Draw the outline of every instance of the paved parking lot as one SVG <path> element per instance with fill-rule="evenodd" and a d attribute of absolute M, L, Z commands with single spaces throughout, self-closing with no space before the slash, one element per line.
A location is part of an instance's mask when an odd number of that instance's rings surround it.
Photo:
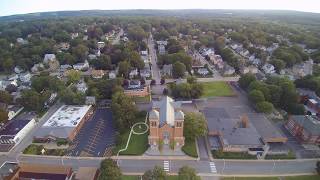
<path fill-rule="evenodd" d="M 92 118 L 86 122 L 72 143 L 67 154 L 67 155 L 72 156 L 93 156 L 97 157 L 108 156 L 112 154 L 111 150 L 114 145 L 115 141 L 115 137 L 116 131 L 112 119 L 112 114 L 110 108 L 97 108 Z"/>

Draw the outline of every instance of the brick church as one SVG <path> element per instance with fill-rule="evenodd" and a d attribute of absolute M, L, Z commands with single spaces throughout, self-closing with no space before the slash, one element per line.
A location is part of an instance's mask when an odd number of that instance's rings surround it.
<path fill-rule="evenodd" d="M 149 121 L 150 133 L 148 138 L 149 144 L 152 148 L 157 148 L 160 142 L 163 142 L 164 145 L 169 145 L 170 143 L 174 143 L 176 147 L 180 147 L 184 145 L 184 141 L 185 139 L 183 135 L 184 118 L 184 114 L 181 109 L 181 102 L 175 102 L 171 97 L 165 96 L 159 101 L 153 101 L 152 109 L 149 113 Z"/>

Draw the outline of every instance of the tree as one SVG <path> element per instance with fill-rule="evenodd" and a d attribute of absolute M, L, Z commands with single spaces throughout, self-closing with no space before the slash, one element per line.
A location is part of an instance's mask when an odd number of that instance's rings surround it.
<path fill-rule="evenodd" d="M 5 110 L 0 108 L 0 123 L 3 123 L 7 121 L 8 119 L 8 112 Z"/>
<path fill-rule="evenodd" d="M 71 88 L 67 88 L 63 90 L 60 93 L 60 97 L 61 101 L 65 103 L 65 104 L 72 105 L 79 105 L 84 104 L 85 100 L 85 94 L 82 93 L 77 91 L 77 90 Z"/>
<path fill-rule="evenodd" d="M 196 171 L 195 169 L 187 166 L 184 166 L 180 168 L 178 174 L 178 179 L 181 180 L 199 180 L 201 179 L 198 175 L 197 177 Z"/>
<path fill-rule="evenodd" d="M 197 78 L 194 76 L 188 76 L 187 79 L 187 83 L 192 84 L 196 83 L 197 82 Z"/>
<path fill-rule="evenodd" d="M 239 83 L 240 87 L 246 90 L 250 84 L 251 82 L 256 80 L 256 78 L 253 74 L 249 73 L 242 75 L 239 80 Z"/>
<path fill-rule="evenodd" d="M 125 130 L 131 127 L 136 121 L 137 108 L 133 101 L 131 97 L 127 96 L 122 92 L 116 92 L 112 97 L 112 102 L 111 106 L 116 122 L 116 124 L 120 130 L 121 131 Z"/>
<path fill-rule="evenodd" d="M 163 170 L 164 169 L 158 166 L 155 166 L 153 170 L 149 170 L 144 173 L 142 177 L 142 180 L 166 180 L 167 176 L 166 172 Z"/>
<path fill-rule="evenodd" d="M 273 109 L 273 105 L 270 103 L 266 101 L 261 101 L 263 102 L 258 102 L 256 105 L 256 107 L 258 111 L 258 112 L 267 113 L 271 113 Z"/>
<path fill-rule="evenodd" d="M 89 51 L 88 47 L 84 46 L 86 45 L 80 44 L 78 45 L 72 49 L 73 54 L 79 59 L 81 60 L 85 60 L 88 53 L 88 49 Z"/>
<path fill-rule="evenodd" d="M 281 73 L 280 72 L 284 67 L 285 69 L 286 64 L 283 60 L 279 59 L 275 59 L 270 62 L 273 66 L 274 64 L 275 70 L 276 68 L 277 73 Z"/>
<path fill-rule="evenodd" d="M 265 101 L 265 98 L 262 92 L 258 90 L 252 90 L 251 92 L 250 90 L 249 96 L 248 94 L 250 100 L 255 103 L 259 103 L 260 102 Z"/>
<path fill-rule="evenodd" d="M 186 71 L 186 67 L 183 63 L 179 62 L 177 62 L 173 64 L 173 72 L 172 70 L 173 74 L 173 77 L 176 78 L 180 78 L 184 77 L 185 71 Z"/>
<path fill-rule="evenodd" d="M 203 114 L 199 113 L 195 113 L 191 112 L 193 113 L 188 113 L 185 115 L 184 124 L 184 134 L 186 139 L 194 140 L 195 138 L 206 135 L 207 133 L 207 126 L 205 118 Z"/>
<path fill-rule="evenodd" d="M 75 83 L 79 81 L 81 77 L 81 73 L 79 71 L 75 70 L 68 70 L 67 73 L 68 83 Z"/>
<path fill-rule="evenodd" d="M 12 95 L 10 94 L 6 91 L 1 91 L 0 89 L 0 102 L 7 104 L 11 104 L 13 99 Z"/>
<path fill-rule="evenodd" d="M 121 180 L 121 178 L 122 174 L 120 169 L 117 165 L 115 161 L 111 159 L 106 159 L 102 161 L 100 167 L 100 171 L 99 180 Z"/>
<path fill-rule="evenodd" d="M 132 51 L 129 56 L 129 60 L 132 67 L 134 67 L 138 69 L 143 69 L 144 67 L 144 62 L 141 58 L 141 57 L 138 52 L 134 51 Z"/>
<path fill-rule="evenodd" d="M 21 97 L 19 100 L 19 101 L 27 110 L 32 111 L 39 111 L 43 110 L 44 104 L 44 102 L 48 99 L 48 95 L 38 93 L 37 91 L 33 90 L 26 90 L 21 92 Z"/>
<path fill-rule="evenodd" d="M 122 77 L 127 78 L 129 75 L 130 67 L 130 63 L 129 65 L 128 61 L 123 61 L 119 63 L 119 73 Z"/>

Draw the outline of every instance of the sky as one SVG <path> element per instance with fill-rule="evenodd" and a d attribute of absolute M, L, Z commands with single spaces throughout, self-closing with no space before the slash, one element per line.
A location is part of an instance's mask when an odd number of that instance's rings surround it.
<path fill-rule="evenodd" d="M 38 12 L 40 12 L 70 10 L 88 10 L 93 9 L 108 10 L 131 9 L 253 9 L 288 10 L 293 10 L 320 13 L 320 0 L 0 0 L 0 16 Z"/>

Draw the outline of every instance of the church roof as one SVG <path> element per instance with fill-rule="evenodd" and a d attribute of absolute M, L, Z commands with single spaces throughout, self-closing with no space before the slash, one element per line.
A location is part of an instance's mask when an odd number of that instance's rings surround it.
<path fill-rule="evenodd" d="M 176 114 L 175 111 L 176 108 L 180 108 L 181 107 L 181 103 L 180 102 L 176 102 L 171 98 L 167 96 L 164 97 L 160 100 L 162 101 L 154 101 L 153 104 L 153 108 L 159 109 L 160 113 L 159 111 L 160 119 L 159 117 L 160 122 L 160 126 L 164 125 L 165 123 L 171 126 L 174 126 L 174 122 Z M 178 113 L 177 116 L 179 117 L 183 117 L 185 116 L 180 113 Z"/>

